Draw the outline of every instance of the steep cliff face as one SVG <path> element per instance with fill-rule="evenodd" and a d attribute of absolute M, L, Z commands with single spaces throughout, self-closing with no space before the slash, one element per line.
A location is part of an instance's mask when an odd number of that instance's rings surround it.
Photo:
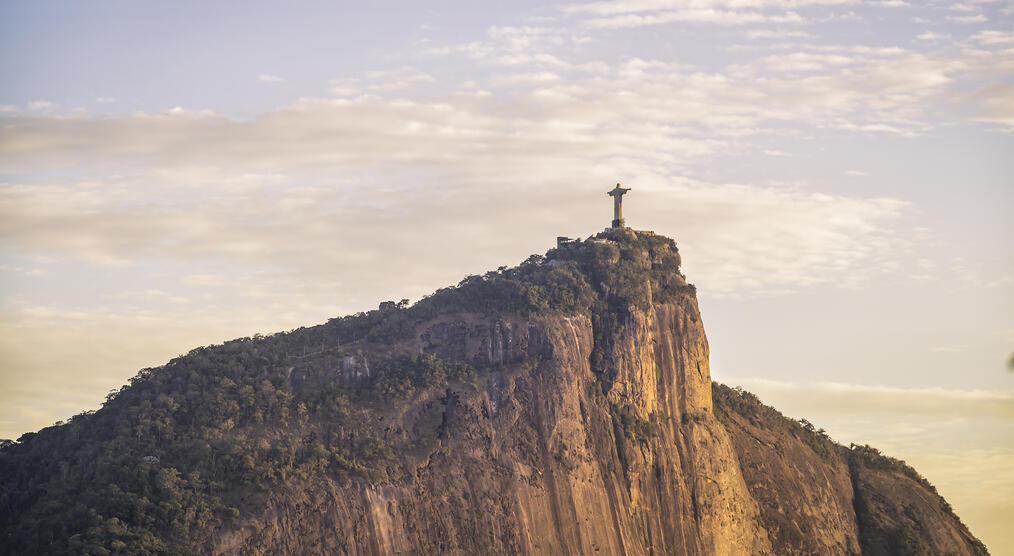
<path fill-rule="evenodd" d="M 342 487 L 327 479 L 311 481 L 269 495 L 264 512 L 222 530 L 216 542 L 219 549 L 250 547 L 269 553 L 294 549 L 310 541 L 320 548 L 359 554 L 457 550 L 467 553 L 755 554 L 773 551 L 758 510 L 744 482 L 728 434 L 712 413 L 706 342 L 694 299 L 690 297 L 626 313 L 606 355 L 609 372 L 597 377 L 589 363 L 595 345 L 591 320 L 588 316 L 486 320 L 472 315 L 448 317 L 421 326 L 411 348 L 476 364 L 504 365 L 475 382 L 421 395 L 394 408 L 376 409 L 362 418 L 383 420 L 394 432 L 396 453 L 422 448 L 402 479 L 375 486 L 353 482 Z"/>
<path fill-rule="evenodd" d="M 470 279 L 410 309 L 362 316 L 336 325 L 193 355 L 143 376 L 99 413 L 68 425 L 95 437 L 88 445 L 118 446 L 130 453 L 120 476 L 130 478 L 138 495 L 125 496 L 133 510 L 95 502 L 92 512 L 73 516 L 83 524 L 45 530 L 22 543 L 26 520 L 4 516 L 6 539 L 25 548 L 47 542 L 88 553 L 114 542 L 221 554 L 394 553 L 521 554 L 982 554 L 986 552 L 924 480 L 908 468 L 867 448 L 847 449 L 761 405 L 752 395 L 711 384 L 708 347 L 694 292 L 678 272 L 679 258 L 672 240 L 622 231 L 556 251 L 514 270 Z M 44 447 L 66 441 L 60 429 L 10 448 L 4 456 L 22 466 Z M 39 484 L 97 472 L 50 465 L 39 472 Z M 15 495 L 13 505 L 33 516 L 46 516 L 43 505 Z M 148 513 L 143 500 L 172 493 L 169 510 Z M 103 419 L 127 431 L 104 436 L 94 433 Z M 202 414 L 208 399 L 226 409 Z M 196 383 L 215 385 L 211 392 L 196 392 Z"/>

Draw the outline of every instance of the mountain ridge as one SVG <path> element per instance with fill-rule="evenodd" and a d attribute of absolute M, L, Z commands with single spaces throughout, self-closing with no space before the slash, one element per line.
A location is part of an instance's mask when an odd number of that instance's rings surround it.
<path fill-rule="evenodd" d="M 662 236 L 619 228 L 533 256 L 517 267 L 471 276 L 412 305 L 386 302 L 379 309 L 280 334 L 195 349 L 159 368 L 143 370 L 99 410 L 7 443 L 0 454 L 4 490 L 0 499 L 0 534 L 11 552 L 116 553 L 509 553 L 858 554 L 987 553 L 930 485 L 914 471 L 868 447 L 840 447 L 811 427 L 786 419 L 748 393 L 711 384 L 708 348 L 693 286 L 686 281 L 675 241 Z"/>

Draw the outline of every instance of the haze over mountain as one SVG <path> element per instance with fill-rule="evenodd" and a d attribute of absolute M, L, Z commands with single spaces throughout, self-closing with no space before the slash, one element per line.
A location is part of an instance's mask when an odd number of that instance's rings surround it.
<path fill-rule="evenodd" d="M 708 346 L 693 286 L 686 281 L 675 241 L 652 233 L 618 228 L 532 256 L 519 266 L 468 277 L 415 303 L 384 301 L 379 309 L 272 336 L 257 336 L 196 349 L 158 368 L 143 370 L 99 409 L 5 444 L 0 452 L 0 545 L 5 553 L 182 553 L 267 554 L 343 553 L 566 554 L 987 554 L 986 548 L 971 534 L 932 486 L 914 470 L 868 446 L 840 446 L 809 422 L 789 420 L 745 391 L 711 383 Z"/>

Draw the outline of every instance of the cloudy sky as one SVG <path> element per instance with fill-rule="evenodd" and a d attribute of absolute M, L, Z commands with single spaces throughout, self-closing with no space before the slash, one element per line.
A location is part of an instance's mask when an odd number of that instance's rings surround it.
<path fill-rule="evenodd" d="M 689 278 L 699 289 L 716 379 L 749 388 L 790 416 L 810 418 L 841 442 L 871 443 L 913 464 L 931 480 L 995 554 L 1014 554 L 1014 381 L 1005 364 L 1014 349 L 1014 2 L 1008 0 L 927 1 L 793 0 L 631 0 L 618 2 L 448 1 L 422 2 L 2 2 L 0 18 L 0 437 L 13 438 L 91 408 L 138 371 L 204 344 L 313 324 L 391 299 L 417 299 L 437 288 L 551 248 L 557 235 L 588 236 L 609 224 L 612 208 L 605 192 L 618 181 L 634 190 L 625 198 L 627 223 L 677 238 Z"/>

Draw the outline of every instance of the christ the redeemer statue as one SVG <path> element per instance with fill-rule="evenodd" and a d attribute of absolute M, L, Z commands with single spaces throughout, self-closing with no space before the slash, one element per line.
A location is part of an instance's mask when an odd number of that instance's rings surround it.
<path fill-rule="evenodd" d="M 612 222 L 612 228 L 620 228 L 624 227 L 624 220 L 622 217 L 622 196 L 630 190 L 629 188 L 622 188 L 619 182 L 614 189 L 613 189 L 606 193 L 614 198 L 614 218 Z"/>

